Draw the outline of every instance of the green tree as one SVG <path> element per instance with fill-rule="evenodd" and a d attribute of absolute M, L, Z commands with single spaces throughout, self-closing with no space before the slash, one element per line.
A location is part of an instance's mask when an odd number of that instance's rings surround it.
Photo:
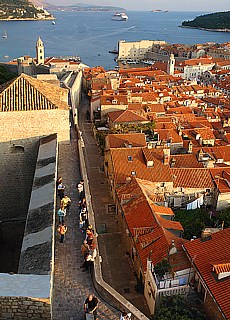
<path fill-rule="evenodd" d="M 182 225 L 184 229 L 184 233 L 183 237 L 190 240 L 193 236 L 200 237 L 201 235 L 202 230 L 206 227 L 210 226 L 214 226 L 215 221 L 210 219 L 208 210 L 202 209 L 196 209 L 194 210 L 183 210 L 175 211 L 175 220 L 180 222 Z"/>
<path fill-rule="evenodd" d="M 16 73 L 14 73 L 10 71 L 4 66 L 1 66 L 0 64 L 0 85 L 1 85 L 10 80 L 16 77 L 17 76 Z"/>
<path fill-rule="evenodd" d="M 217 211 L 216 218 L 216 219 L 218 226 L 221 225 L 222 222 L 224 222 L 224 228 L 229 228 L 230 226 L 230 209 L 225 209 L 225 210 L 218 212 Z"/>
<path fill-rule="evenodd" d="M 195 320 L 193 319 L 200 320 L 208 320 L 207 315 L 206 315 L 202 312 L 193 306 L 189 304 L 188 300 L 185 298 L 181 296 L 171 296 L 167 297 L 163 297 L 160 302 L 160 305 L 152 319 L 155 320 Z"/>
<path fill-rule="evenodd" d="M 197 17 L 193 20 L 187 21 L 182 22 L 182 26 L 197 28 L 214 29 L 230 29 L 230 11 L 226 11 L 228 12 L 220 12 L 203 15 Z"/>

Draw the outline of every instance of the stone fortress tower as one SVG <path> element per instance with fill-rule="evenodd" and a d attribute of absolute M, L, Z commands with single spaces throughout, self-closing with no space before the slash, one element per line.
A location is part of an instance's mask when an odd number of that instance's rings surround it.
<path fill-rule="evenodd" d="M 167 64 L 167 72 L 168 74 L 173 75 L 174 73 L 175 63 L 175 59 L 173 54 L 171 54 Z"/>
<path fill-rule="evenodd" d="M 36 53 L 37 63 L 38 65 L 43 64 L 44 64 L 45 56 L 43 41 L 41 40 L 40 35 L 36 43 Z"/>

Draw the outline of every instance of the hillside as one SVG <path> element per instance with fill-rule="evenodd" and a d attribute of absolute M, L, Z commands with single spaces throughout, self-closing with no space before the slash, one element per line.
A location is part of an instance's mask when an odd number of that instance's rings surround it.
<path fill-rule="evenodd" d="M 116 11 L 123 12 L 127 10 L 125 9 L 120 7 L 108 6 L 101 6 L 88 4 L 84 4 L 78 3 L 70 6 L 70 5 L 67 6 L 55 5 L 39 0 L 32 0 L 32 2 L 36 5 L 41 5 L 41 3 L 43 4 L 44 8 L 48 10 L 59 11 L 110 11 L 108 12 Z"/>
<path fill-rule="evenodd" d="M 38 20 L 49 19 L 53 19 L 53 17 L 50 13 L 45 10 L 41 8 L 37 7 L 32 3 L 27 0 L 0 0 L 0 20 Z"/>
<path fill-rule="evenodd" d="M 230 33 L 230 11 L 225 11 L 227 12 L 220 12 L 203 15 L 197 17 L 193 20 L 187 21 L 183 21 L 182 23 L 182 27 L 187 27 L 204 29 L 208 30 L 225 31 L 229 31 Z"/>

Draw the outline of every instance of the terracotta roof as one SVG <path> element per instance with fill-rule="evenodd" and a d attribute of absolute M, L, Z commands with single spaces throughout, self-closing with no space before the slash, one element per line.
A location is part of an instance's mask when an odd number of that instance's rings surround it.
<path fill-rule="evenodd" d="M 206 140 L 215 139 L 215 137 L 212 130 L 210 128 L 206 127 L 207 128 L 195 128 L 194 131 L 195 134 L 199 134 L 203 140 Z"/>
<path fill-rule="evenodd" d="M 154 166 L 150 168 L 147 167 L 144 152 L 148 148 L 130 148 L 128 149 L 111 149 L 111 155 L 113 164 L 115 181 L 118 184 L 126 182 L 126 177 L 131 177 L 133 172 L 136 177 L 142 179 L 158 182 L 165 182 L 172 181 L 172 177 L 170 171 L 169 165 L 164 165 L 159 159 L 159 154 L 157 154 L 157 149 L 152 149 L 148 150 L 152 156 L 154 162 Z M 128 161 L 128 157 L 132 157 L 132 161 Z"/>
<path fill-rule="evenodd" d="M 227 319 L 230 319 L 230 277 L 224 278 L 218 281 L 215 277 L 213 273 L 213 265 L 223 264 L 229 264 L 230 262 L 229 247 L 230 249 L 230 228 L 223 230 L 218 232 L 211 235 L 210 239 L 203 241 L 199 239 L 185 243 L 184 247 L 190 259 L 199 273 L 202 279 L 205 283 L 212 295 Z"/>
<path fill-rule="evenodd" d="M 143 109 L 143 105 L 140 103 L 132 103 L 128 104 L 128 110 L 138 111 L 142 111 Z"/>
<path fill-rule="evenodd" d="M 157 219 L 161 226 L 168 230 L 173 229 L 171 230 L 176 230 L 183 231 L 184 229 L 181 224 L 180 222 L 169 220 L 167 220 L 163 218 L 159 215 L 158 215 Z"/>
<path fill-rule="evenodd" d="M 109 112 L 108 114 L 108 118 L 113 122 L 120 123 L 137 122 L 148 122 L 148 120 L 144 117 L 139 115 L 133 111 L 129 110 L 120 110 L 122 111 L 117 111 Z"/>
<path fill-rule="evenodd" d="M 154 212 L 160 215 L 166 215 L 175 216 L 175 215 L 171 208 L 162 206 L 159 206 L 155 204 L 151 204 L 151 207 Z"/>
<path fill-rule="evenodd" d="M 129 133 L 127 134 L 110 134 L 106 136 L 107 144 L 109 148 L 121 148 L 128 144 L 129 146 L 130 144 L 134 147 L 142 147 L 146 146 L 146 142 L 145 135 L 144 133 Z"/>
<path fill-rule="evenodd" d="M 158 95 L 157 97 L 156 93 L 152 92 L 145 92 L 141 94 L 142 98 L 142 101 L 148 102 L 152 101 L 154 102 L 158 100 Z"/>
<path fill-rule="evenodd" d="M 22 89 L 26 90 L 26 86 L 31 87 L 37 91 L 38 95 L 42 95 L 41 96 L 40 100 L 45 99 L 50 105 L 50 109 L 69 109 L 69 105 L 67 104 L 68 90 L 49 83 L 44 81 L 42 81 L 28 75 L 22 73 L 22 74 L 15 79 L 7 83 L 6 85 L 2 87 L 2 91 L 0 91 L 0 96 L 3 95 L 5 91 L 9 90 L 12 86 L 17 85 L 21 88 L 18 94 L 15 99 L 18 99 L 22 104 L 26 105 L 27 109 L 36 110 L 43 108 L 33 99 L 31 99 L 30 106 L 26 99 Z M 17 111 L 17 105 L 14 105 L 15 110 L 10 111 Z M 4 107 L 8 107 L 5 104 Z M 1 110 L 1 105 L 0 108 Z"/>
<path fill-rule="evenodd" d="M 170 159 L 172 163 L 172 159 L 174 163 L 173 169 L 174 168 L 203 168 L 203 164 L 197 160 L 197 158 L 195 154 L 180 154 L 178 155 L 172 155 Z"/>
<path fill-rule="evenodd" d="M 216 187 L 219 191 L 221 193 L 230 193 L 230 167 L 219 167 L 217 168 L 210 168 L 210 172 L 215 183 Z"/>
<path fill-rule="evenodd" d="M 128 103 L 127 96 L 125 95 L 101 95 L 100 98 L 101 105 L 115 105 L 113 106 L 120 105 L 127 105 Z M 112 102 L 116 100 L 117 101 L 116 103 Z"/>
<path fill-rule="evenodd" d="M 174 225 L 174 221 L 168 221 L 163 219 L 159 215 L 156 217 L 150 206 L 149 202 L 135 178 L 129 184 L 118 189 L 117 190 L 119 200 L 123 194 L 132 192 L 133 196 L 128 203 L 122 205 L 122 207 L 127 225 L 132 236 L 135 241 L 135 245 L 142 264 L 143 269 L 146 270 L 147 266 L 147 259 L 150 255 L 151 251 L 151 259 L 154 265 L 161 261 L 164 257 L 168 256 L 168 252 L 173 239 L 177 248 L 180 251 L 182 245 L 186 240 L 178 237 L 171 233 L 168 229 L 184 230 L 181 225 Z M 166 224 L 161 226 L 161 222 Z"/>
<path fill-rule="evenodd" d="M 172 140 L 172 143 L 181 143 L 183 142 L 182 138 L 178 133 L 176 130 L 172 129 L 155 129 L 154 132 L 159 134 L 159 140 L 161 141 L 165 140 L 166 141 Z"/>
<path fill-rule="evenodd" d="M 162 104 L 150 104 L 145 108 L 148 113 L 160 113 L 162 114 L 163 113 L 164 115 L 165 111 L 165 106 Z"/>
<path fill-rule="evenodd" d="M 188 168 L 178 169 L 171 168 L 171 172 L 173 176 L 174 180 L 174 187 L 195 188 L 212 188 L 214 187 L 210 173 L 209 169 L 203 169 L 199 168 L 193 169 Z"/>

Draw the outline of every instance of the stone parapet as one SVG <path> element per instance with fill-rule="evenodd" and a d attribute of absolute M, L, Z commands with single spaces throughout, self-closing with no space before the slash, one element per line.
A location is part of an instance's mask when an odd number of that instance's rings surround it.
<path fill-rule="evenodd" d="M 5 125 L 0 127 L 0 142 L 22 139 L 35 138 L 35 137 L 40 138 L 48 135 L 57 133 L 59 142 L 69 142 L 70 138 L 69 123 L 69 110 L 53 109 L 49 110 L 42 110 L 20 111 L 4 112 L 0 112 L 1 123 Z"/>
<path fill-rule="evenodd" d="M 97 250 L 98 254 L 94 262 L 94 268 L 93 279 L 95 287 L 98 293 L 107 301 L 120 310 L 125 310 L 132 313 L 132 319 L 137 320 L 135 319 L 142 320 L 148 320 L 148 318 L 139 310 L 127 300 L 107 283 L 103 279 L 100 259 L 101 259 L 99 251 L 100 249 L 97 244 Z M 93 227 L 96 233 L 96 228 L 93 209 L 91 200 L 91 196 L 90 192 L 89 183 L 86 167 L 83 149 L 84 145 L 85 144 L 82 138 L 78 140 L 78 145 L 80 165 L 81 175 L 84 180 L 85 194 L 89 216 L 89 222 Z"/>

